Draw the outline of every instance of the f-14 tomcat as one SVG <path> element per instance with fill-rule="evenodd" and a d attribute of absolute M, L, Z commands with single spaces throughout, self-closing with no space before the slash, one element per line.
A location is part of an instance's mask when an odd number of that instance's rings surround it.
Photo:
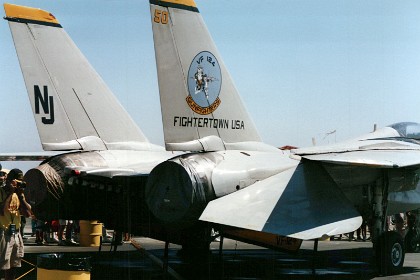
<path fill-rule="evenodd" d="M 35 214 L 42 219 L 66 218 L 71 219 L 99 219 L 107 223 L 112 228 L 131 229 L 127 218 L 136 217 L 134 213 L 142 212 L 138 202 L 142 194 L 142 185 L 153 167 L 157 164 L 173 156 L 173 152 L 166 152 L 164 148 L 150 143 L 136 124 L 120 104 L 104 82 L 77 47 L 53 15 L 43 10 L 9 4 L 3 4 L 12 34 L 43 149 L 47 151 L 57 151 L 55 156 L 49 158 L 36 168 L 29 170 L 25 175 L 27 195 L 33 206 Z M 71 151 L 59 155 L 58 151 Z M 126 211 L 130 205 L 134 211 Z"/>
<path fill-rule="evenodd" d="M 357 138 L 335 145 L 283 151 L 263 143 L 243 104 L 219 53 L 193 0 L 150 0 L 151 15 L 166 149 L 172 151 L 190 151 L 159 164 L 152 171 L 146 186 L 146 199 L 150 210 L 159 222 L 169 229 L 176 227 L 180 230 L 198 229 L 202 225 L 210 224 L 226 235 L 239 232 L 243 233 L 241 238 L 253 243 L 263 244 L 272 237 L 282 236 L 302 240 L 312 240 L 354 231 L 362 224 L 362 217 L 370 221 L 377 262 L 381 274 L 391 274 L 399 271 L 403 265 L 405 252 L 402 238 L 398 233 L 386 231 L 386 216 L 420 207 L 419 169 L 420 165 L 420 125 L 412 122 L 397 123 Z"/>

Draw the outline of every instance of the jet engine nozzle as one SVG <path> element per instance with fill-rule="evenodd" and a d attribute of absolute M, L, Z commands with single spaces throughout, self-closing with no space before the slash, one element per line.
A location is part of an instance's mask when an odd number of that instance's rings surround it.
<path fill-rule="evenodd" d="M 64 183 L 62 179 L 55 169 L 51 167 L 47 162 L 35 168 L 28 170 L 24 176 L 27 186 L 25 189 L 25 196 L 27 200 L 31 205 L 33 210 L 37 217 L 47 215 L 54 219 L 58 217 L 58 210 L 57 205 L 62 196 L 64 188 Z"/>
<path fill-rule="evenodd" d="M 31 204 L 34 214 L 41 219 L 48 220 L 75 216 L 79 211 L 72 201 L 72 191 L 67 186 L 68 176 L 65 172 L 65 167 L 88 166 L 103 167 L 107 165 L 104 160 L 97 152 L 75 152 L 73 153 L 63 154 L 56 156 L 50 158 L 37 167 L 29 170 L 25 175 L 24 179 L 27 183 L 25 194 L 27 201 Z"/>
<path fill-rule="evenodd" d="M 146 202 L 149 210 L 163 225 L 172 228 L 186 228 L 196 222 L 209 201 L 215 198 L 214 191 L 211 182 L 211 175 L 217 161 L 210 155 L 199 155 L 184 155 L 164 162 L 156 166 L 152 171 L 148 179 L 145 191 Z"/>

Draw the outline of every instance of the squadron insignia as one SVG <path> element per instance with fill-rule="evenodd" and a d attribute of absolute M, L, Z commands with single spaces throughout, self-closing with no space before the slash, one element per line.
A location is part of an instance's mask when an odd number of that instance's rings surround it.
<path fill-rule="evenodd" d="M 219 96 L 222 80 L 220 67 L 217 60 L 213 54 L 207 51 L 204 51 L 197 54 L 191 63 L 188 74 L 188 88 L 189 94 L 186 100 L 190 108 L 195 112 L 201 115 L 207 115 L 215 111 L 221 103 Z"/>

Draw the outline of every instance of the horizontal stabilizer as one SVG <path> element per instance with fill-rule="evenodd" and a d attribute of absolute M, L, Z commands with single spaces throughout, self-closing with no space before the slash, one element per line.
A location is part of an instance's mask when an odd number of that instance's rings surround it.
<path fill-rule="evenodd" d="M 350 232 L 355 230 L 361 225 L 362 219 L 359 214 L 345 197 L 321 165 L 308 161 L 304 161 L 295 168 L 287 170 L 239 191 L 211 201 L 208 205 L 199 219 L 208 222 L 270 233 L 306 240 Z"/>

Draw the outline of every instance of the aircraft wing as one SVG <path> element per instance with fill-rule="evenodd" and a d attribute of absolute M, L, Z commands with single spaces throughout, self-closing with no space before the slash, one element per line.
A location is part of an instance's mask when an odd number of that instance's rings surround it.
<path fill-rule="evenodd" d="M 416 150 L 374 150 L 370 151 L 357 151 L 342 153 L 331 153 L 323 154 L 305 155 L 301 157 L 311 160 L 337 164 L 366 166 L 388 168 L 399 168 L 411 166 L 420 165 L 420 151 Z"/>
<path fill-rule="evenodd" d="M 345 165 L 352 165 L 388 168 L 399 168 L 411 166 L 420 165 L 420 145 L 417 143 L 412 141 L 408 142 L 400 140 L 380 139 L 373 140 L 359 140 L 349 141 L 336 145 L 309 148 L 293 150 L 292 153 L 310 160 Z"/>
<path fill-rule="evenodd" d="M 292 168 L 254 184 L 244 189 L 212 201 L 207 205 L 199 220 L 208 222 L 276 234 L 306 240 L 350 232 L 355 230 L 362 224 L 362 218 L 352 205 L 346 198 L 320 164 L 308 161 L 302 161 L 296 168 Z M 341 209 L 339 211 L 333 209 Z"/>

